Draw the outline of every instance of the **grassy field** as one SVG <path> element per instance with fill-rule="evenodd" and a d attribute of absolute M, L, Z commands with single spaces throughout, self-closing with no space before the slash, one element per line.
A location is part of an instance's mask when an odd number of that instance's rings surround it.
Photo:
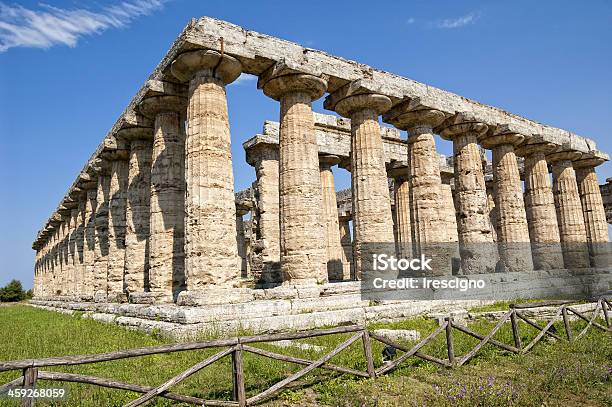
<path fill-rule="evenodd" d="M 401 368 L 386 376 L 373 380 L 354 379 L 331 372 L 315 371 L 267 404 L 271 406 L 299 405 L 370 406 L 606 406 L 612 405 L 612 336 L 592 330 L 586 337 L 572 344 L 544 341 L 529 355 L 513 356 L 487 345 L 467 366 L 451 370 L 439 368 L 415 358 L 409 359 Z M 77 354 L 97 353 L 167 343 L 163 339 L 82 318 L 78 315 L 71 316 L 20 305 L 0 306 L 0 360 L 9 360 Z M 215 352 L 210 350 L 158 355 L 73 367 L 46 369 L 99 376 L 146 385 L 158 385 Z M 230 358 L 225 358 L 188 379 L 172 391 L 204 398 L 229 400 L 231 396 L 231 373 Z M 78 384 L 40 382 L 42 387 L 66 387 L 71 397 L 60 405 L 81 406 L 120 406 L 138 396 L 134 393 Z M 275 361 L 255 355 L 245 354 L 247 396 L 251 396 L 300 369 L 296 365 Z M 349 336 L 335 335 L 299 341 L 323 346 L 324 351 L 291 349 L 282 349 L 270 344 L 257 345 L 279 353 L 314 359 L 329 351 Z M 365 370 L 361 343 L 357 342 L 332 360 L 335 364 Z M 373 324 L 371 328 L 392 327 L 419 330 L 423 336 L 435 329 L 435 321 L 417 318 L 391 324 Z M 476 344 L 476 339 L 454 332 L 455 353 L 460 356 Z M 444 336 L 440 336 L 423 351 L 441 358 L 445 357 Z M 480 321 L 469 325 L 474 330 L 487 334 L 495 323 Z M 510 326 L 504 326 L 494 338 L 512 344 Z M 535 331 L 520 323 L 524 343 L 535 336 Z M 375 365 L 380 367 L 382 345 L 374 342 Z M 16 378 L 20 373 L 0 373 L 0 384 Z M 171 401 L 158 399 L 152 405 L 161 406 L 172 405 Z M 0 399 L 0 405 L 12 405 L 5 399 Z M 575 329 L 585 325 L 581 322 L 575 322 Z"/>

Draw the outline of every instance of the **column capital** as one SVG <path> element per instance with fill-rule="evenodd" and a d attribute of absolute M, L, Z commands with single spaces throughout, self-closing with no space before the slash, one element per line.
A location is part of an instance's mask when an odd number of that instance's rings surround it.
<path fill-rule="evenodd" d="M 296 92 L 302 92 L 308 94 L 312 101 L 319 99 L 327 91 L 327 78 L 301 73 L 285 73 L 274 65 L 262 74 L 259 78 L 257 87 L 263 90 L 264 94 L 272 99 L 279 100 L 284 94 Z"/>
<path fill-rule="evenodd" d="M 519 146 L 515 149 L 515 155 L 522 157 L 526 157 L 538 153 L 543 153 L 544 155 L 549 154 L 557 150 L 558 146 L 548 142 L 541 143 L 524 143 Z"/>
<path fill-rule="evenodd" d="M 364 85 L 364 81 L 360 80 L 356 80 L 345 85 L 335 91 L 326 97 L 324 104 L 324 108 L 335 111 L 339 114 L 344 117 L 350 118 L 351 114 L 355 111 L 366 109 L 374 109 L 379 115 L 385 112 L 391 108 L 391 101 L 387 96 L 377 93 L 368 87 Z"/>
<path fill-rule="evenodd" d="M 118 136 L 119 136 L 128 141 L 138 140 L 143 139 L 153 139 L 154 129 L 151 127 L 125 127 L 127 128 L 122 128 L 117 132 Z"/>
<path fill-rule="evenodd" d="M 154 119 L 157 114 L 166 112 L 171 113 L 178 113 L 186 111 L 187 107 L 187 99 L 177 96 L 162 95 L 158 96 L 155 96 L 144 98 L 137 107 L 143 115 Z"/>
<path fill-rule="evenodd" d="M 456 136 L 468 133 L 473 133 L 478 137 L 480 136 L 488 130 L 488 125 L 477 120 L 474 115 L 468 112 L 460 112 L 447 119 L 439 126 L 435 129 L 441 137 L 448 140 L 452 140 Z"/>
<path fill-rule="evenodd" d="M 105 158 L 111 161 L 126 160 L 129 158 L 129 142 L 123 138 L 115 134 L 105 138 L 103 141 L 103 149 L 101 155 Z"/>
<path fill-rule="evenodd" d="M 278 143 L 269 142 L 264 139 L 259 139 L 259 136 L 258 136 L 244 143 L 243 147 L 245 150 L 246 160 L 248 164 L 254 167 L 258 167 L 263 159 L 273 159 L 278 160 L 279 148 Z"/>
<path fill-rule="evenodd" d="M 482 147 L 487 149 L 491 149 L 497 146 L 502 145 L 511 145 L 515 147 L 519 146 L 525 139 L 525 136 L 519 133 L 511 132 L 504 133 L 500 133 L 494 132 L 493 134 L 485 132 L 479 136 L 478 141 Z"/>
<path fill-rule="evenodd" d="M 607 161 L 607 155 L 603 154 L 604 155 L 596 155 L 592 157 L 588 157 L 584 156 L 578 160 L 573 163 L 574 168 L 578 169 L 581 168 L 589 168 L 587 167 L 593 168 L 602 164 Z"/>
<path fill-rule="evenodd" d="M 197 50 L 183 53 L 177 56 L 171 65 L 171 71 L 174 76 L 182 82 L 186 82 L 198 76 L 211 77 L 221 80 L 226 85 L 235 81 L 240 75 L 242 71 L 242 65 L 237 59 L 229 55 L 220 53 L 212 50 Z"/>
<path fill-rule="evenodd" d="M 319 157 L 319 163 L 320 167 L 325 168 L 331 168 L 331 167 L 340 163 L 340 159 L 338 156 L 329 154 L 320 154 Z"/>
<path fill-rule="evenodd" d="M 407 180 L 409 176 L 409 166 L 404 163 L 399 162 L 395 162 L 390 165 L 390 167 L 387 171 L 388 176 L 397 180 Z"/>
<path fill-rule="evenodd" d="M 399 103 L 391 109 L 382 117 L 384 121 L 393 125 L 398 129 L 407 130 L 412 135 L 413 133 L 420 134 L 424 132 L 431 132 L 433 128 L 437 127 L 445 120 L 447 116 L 444 112 L 434 109 L 413 109 L 410 105 L 410 101 Z"/>
<path fill-rule="evenodd" d="M 582 153 L 576 151 L 566 150 L 562 150 L 564 151 L 559 151 L 551 153 L 546 156 L 547 161 L 552 164 L 562 161 L 576 161 L 582 157 Z"/>

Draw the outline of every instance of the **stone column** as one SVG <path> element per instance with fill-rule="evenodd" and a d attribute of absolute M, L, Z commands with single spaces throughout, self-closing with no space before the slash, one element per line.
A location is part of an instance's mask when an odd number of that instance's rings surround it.
<path fill-rule="evenodd" d="M 351 233 L 350 228 L 350 216 L 339 216 L 339 222 L 340 238 L 343 251 L 342 253 L 343 275 L 343 280 L 356 280 L 353 264 L 353 249 Z"/>
<path fill-rule="evenodd" d="M 507 272 L 533 271 L 530 240 L 523 198 L 523 194 L 517 159 L 514 148 L 524 140 L 524 136 L 517 133 L 507 132 L 498 129 L 497 133 L 481 136 L 480 141 L 484 148 L 493 149 L 493 175 L 495 210 L 497 219 L 497 238 L 499 254 Z"/>
<path fill-rule="evenodd" d="M 610 242 L 608 232 L 608 225 L 606 219 L 605 211 L 597 177 L 594 167 L 603 163 L 605 159 L 596 157 L 579 160 L 573 163 L 576 169 L 576 173 L 578 188 L 582 205 L 584 219 L 587 239 L 589 247 L 590 262 L 592 267 L 609 267 L 612 263 L 612 256 L 610 252 Z"/>
<path fill-rule="evenodd" d="M 397 239 L 398 257 L 411 258 L 413 252 L 412 247 L 412 235 L 410 201 L 409 172 L 409 167 L 402 165 L 393 167 L 388 173 L 393 179 L 394 183 L 395 215 L 397 234 Z"/>
<path fill-rule="evenodd" d="M 410 186 L 412 218 L 412 226 L 414 241 L 415 257 L 423 254 L 433 259 L 434 264 L 433 271 L 429 274 L 440 275 L 450 275 L 452 270 L 452 257 L 454 249 L 449 243 L 449 239 L 443 206 L 442 185 L 440 171 L 440 162 L 439 155 L 436 150 L 433 128 L 439 125 L 446 118 L 442 111 L 413 107 L 410 101 L 402 103 L 395 107 L 385 115 L 385 120 L 397 127 L 408 131 L 408 166 L 410 170 Z"/>
<path fill-rule="evenodd" d="M 130 141 L 126 214 L 125 249 L 125 272 L 124 283 L 128 295 L 143 293 L 148 289 L 149 277 L 149 241 L 150 219 L 151 181 L 151 169 L 153 141 L 153 129 L 144 127 L 133 127 L 120 131 L 121 136 Z"/>
<path fill-rule="evenodd" d="M 181 114 L 185 107 L 185 100 L 175 96 L 155 96 L 144 99 L 139 107 L 141 112 L 146 116 L 154 119 L 154 135 L 152 149 L 149 252 L 149 282 L 150 294 L 144 297 L 160 302 L 172 302 L 185 287 L 184 243 L 185 164 L 185 137 L 184 126 Z"/>
<path fill-rule="evenodd" d="M 84 265 L 83 284 L 83 289 L 82 294 L 84 298 L 93 300 L 96 289 L 96 285 L 99 284 L 96 274 L 96 225 L 97 203 L 97 182 L 90 182 L 86 190 L 85 213 L 85 219 L 83 258 Z"/>
<path fill-rule="evenodd" d="M 68 253 L 69 251 L 68 259 L 70 275 L 69 276 L 69 291 L 74 296 L 78 296 L 79 292 L 78 289 L 79 281 L 78 283 L 79 275 L 79 265 L 77 249 L 77 245 L 79 229 L 79 211 L 78 206 L 70 210 L 70 232 L 68 244 Z"/>
<path fill-rule="evenodd" d="M 331 108 L 341 115 L 351 119 L 351 163 L 354 235 L 354 258 L 357 277 L 361 278 L 362 274 L 373 271 L 372 254 L 384 254 L 393 255 L 395 251 L 393 228 L 389 191 L 379 119 L 379 115 L 391 107 L 391 100 L 385 96 L 377 94 L 362 94 L 350 95 L 350 86 L 341 89 L 328 97 L 326 107 Z"/>
<path fill-rule="evenodd" d="M 447 238 L 450 243 L 454 243 L 458 242 L 457 222 L 456 217 L 456 213 L 453 195 L 453 186 L 451 185 L 453 182 L 453 175 L 443 175 L 441 172 L 441 177 L 442 185 L 441 183 L 442 205 L 442 217 L 446 224 Z"/>
<path fill-rule="evenodd" d="M 314 119 L 310 102 L 321 97 L 326 89 L 326 81 L 315 76 L 291 73 L 282 75 L 274 66 L 259 77 L 258 87 L 268 96 L 280 102 L 279 163 L 279 186 L 281 245 L 281 268 L 284 282 L 296 285 L 322 283 L 327 281 L 325 240 L 325 220 L 322 210 L 322 202 L 317 143 L 314 131 Z"/>
<path fill-rule="evenodd" d="M 60 276 L 59 282 L 62 296 L 66 296 L 71 294 L 69 290 L 70 284 L 70 273 L 71 273 L 68 262 L 68 247 L 70 224 L 70 219 L 69 210 L 61 210 L 60 214 L 62 220 L 60 225 L 59 242 L 59 248 Z"/>
<path fill-rule="evenodd" d="M 546 159 L 552 164 L 553 184 L 553 192 L 561 242 L 563 251 L 564 268 L 586 268 L 590 265 L 587 242 L 587 238 L 582 208 L 574 169 L 572 165 L 572 160 L 579 158 L 581 153 L 569 151 L 563 151 L 549 154 Z"/>
<path fill-rule="evenodd" d="M 525 185 L 524 198 L 526 214 L 532 250 L 533 263 L 536 270 L 550 270 L 563 268 L 563 259 L 551 180 L 545 155 L 555 150 L 556 146 L 546 143 L 526 144 L 516 150 L 517 155 L 524 156 L 524 173 Z"/>
<path fill-rule="evenodd" d="M 78 195 L 76 213 L 77 211 L 77 227 L 75 241 L 75 255 L 74 259 L 75 263 L 75 287 L 76 293 L 79 297 L 79 299 L 83 299 L 83 295 L 85 288 L 84 284 L 85 264 L 84 260 L 85 240 L 85 232 L 86 212 L 85 214 L 86 206 L 86 194 L 81 190 Z"/>
<path fill-rule="evenodd" d="M 440 136 L 453 141 L 456 203 L 462 274 L 495 273 L 497 259 L 497 248 L 494 243 L 491 233 L 491 227 L 487 211 L 487 200 L 485 183 L 479 146 L 477 140 L 480 135 L 487 131 L 487 126 L 462 113 L 454 116 L 441 125 Z"/>
<path fill-rule="evenodd" d="M 497 209 L 495 205 L 495 188 L 492 174 L 485 174 L 485 183 L 487 198 L 487 211 L 489 219 L 491 226 L 491 232 L 493 241 L 496 242 L 498 241 L 498 222 Z"/>
<path fill-rule="evenodd" d="M 108 218 L 110 191 L 110 176 L 105 173 L 106 169 L 98 175 L 97 194 L 96 201 L 97 203 L 95 215 L 95 241 L 94 264 L 93 282 L 94 288 L 94 301 L 99 302 L 107 302 L 107 288 L 109 243 L 108 234 Z"/>
<path fill-rule="evenodd" d="M 117 138 L 117 149 L 110 153 L 109 158 L 111 160 L 110 169 L 109 210 L 109 218 L 108 238 L 109 244 L 107 290 L 107 300 L 110 302 L 124 302 L 128 300 L 124 290 L 124 275 L 126 254 L 125 249 L 126 227 L 126 207 L 128 184 L 128 149 L 129 147 L 123 139 Z"/>
<path fill-rule="evenodd" d="M 275 283 L 282 282 L 282 276 L 280 270 L 280 214 L 279 191 L 279 150 L 278 145 L 263 143 L 259 143 L 253 146 L 245 146 L 247 162 L 255 168 L 256 175 L 255 190 L 257 201 L 257 223 L 258 236 L 261 248 L 261 257 L 262 261 L 261 280 L 265 283 Z"/>
<path fill-rule="evenodd" d="M 248 278 L 248 262 L 246 241 L 245 232 L 245 228 L 243 216 L 251 211 L 247 208 L 241 207 L 237 207 L 236 214 L 236 236 L 238 255 L 240 259 L 240 277 L 244 279 Z"/>
<path fill-rule="evenodd" d="M 327 271 L 329 280 L 342 280 L 343 276 L 342 249 L 340 233 L 334 176 L 331 167 L 339 163 L 339 157 L 331 155 L 320 155 L 319 160 L 323 213 L 325 218 L 326 232 Z"/>
<path fill-rule="evenodd" d="M 189 81 L 189 103 L 187 113 L 186 163 L 186 188 L 185 257 L 187 289 L 191 292 L 214 287 L 234 287 L 240 285 L 240 259 L 238 255 L 236 236 L 236 217 L 229 122 L 225 86 L 237 79 L 241 72 L 241 63 L 233 57 L 209 50 L 200 50 L 180 54 L 172 64 L 172 74 L 182 81 Z"/>

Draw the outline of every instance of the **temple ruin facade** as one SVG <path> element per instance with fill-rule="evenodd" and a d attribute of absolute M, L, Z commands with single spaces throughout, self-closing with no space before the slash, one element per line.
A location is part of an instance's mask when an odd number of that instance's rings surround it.
<path fill-rule="evenodd" d="M 609 159 L 592 140 L 402 77 L 205 16 L 191 21 L 112 127 L 34 240 L 34 304 L 87 310 L 158 319 L 162 308 L 184 323 L 210 321 L 218 305 L 233 303 L 239 316 L 252 301 L 268 301 L 263 315 L 293 315 L 342 309 L 348 316 L 357 306 L 368 307 L 357 297 L 358 283 L 369 266 L 367 243 L 392 244 L 398 256 L 412 256 L 432 244 L 456 245 L 454 266 L 440 269 L 441 275 L 525 275 L 527 287 L 543 286 L 564 273 L 584 270 L 579 285 L 591 292 L 606 285 L 611 267 L 608 222 L 612 221 L 612 186 L 598 184 L 595 168 Z M 278 101 L 280 122 L 265 121 L 263 130 L 242 144 L 257 177 L 249 189 L 235 193 L 226 89 L 242 74 L 256 75 L 263 95 Z M 337 192 L 333 176 L 339 167 L 351 172 L 351 188 Z M 438 136 L 453 143 L 453 156 L 442 157 L 435 148 Z M 321 98 L 333 116 L 312 112 L 311 103 Z M 282 301 L 292 301 L 288 310 L 269 310 L 273 301 Z M 310 305 L 294 308 L 297 300 L 311 299 Z M 164 305 L 152 317 L 149 305 Z M 394 304 L 385 315 L 396 312 L 404 305 Z M 487 162 L 485 150 L 492 150 L 492 160 Z"/>

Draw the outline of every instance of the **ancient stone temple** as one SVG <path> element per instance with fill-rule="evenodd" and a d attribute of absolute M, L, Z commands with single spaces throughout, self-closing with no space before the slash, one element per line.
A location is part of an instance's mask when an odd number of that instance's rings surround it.
<path fill-rule="evenodd" d="M 221 324 L 226 328 L 241 326 L 257 330 L 309 327 L 351 321 L 398 317 L 443 305 L 426 301 L 372 304 L 360 295 L 360 282 L 371 266 L 371 246 L 392 248 L 398 258 L 442 253 L 434 274 L 440 276 L 485 276 L 491 281 L 522 281 L 513 290 L 498 286 L 496 293 L 507 297 L 546 296 L 550 287 L 564 285 L 566 293 L 592 294 L 609 285 L 612 266 L 607 221 L 612 220 L 612 186 L 598 186 L 596 167 L 609 159 L 591 140 L 390 73 L 211 18 L 205 17 L 190 22 L 102 141 L 35 239 L 34 304 L 48 307 L 78 309 L 127 325 L 178 331 Z M 248 190 L 235 192 L 230 145 L 237 142 L 231 132 L 226 90 L 242 74 L 256 75 L 261 94 L 278 102 L 278 121 L 264 121 L 263 130 L 243 143 L 248 163 L 254 168 L 255 178 Z M 334 179 L 339 170 L 351 172 L 351 189 L 337 192 Z M 439 136 L 453 143 L 453 156 L 442 157 L 435 148 Z M 338 115 L 313 113 L 312 102 L 324 97 L 324 108 Z"/>

